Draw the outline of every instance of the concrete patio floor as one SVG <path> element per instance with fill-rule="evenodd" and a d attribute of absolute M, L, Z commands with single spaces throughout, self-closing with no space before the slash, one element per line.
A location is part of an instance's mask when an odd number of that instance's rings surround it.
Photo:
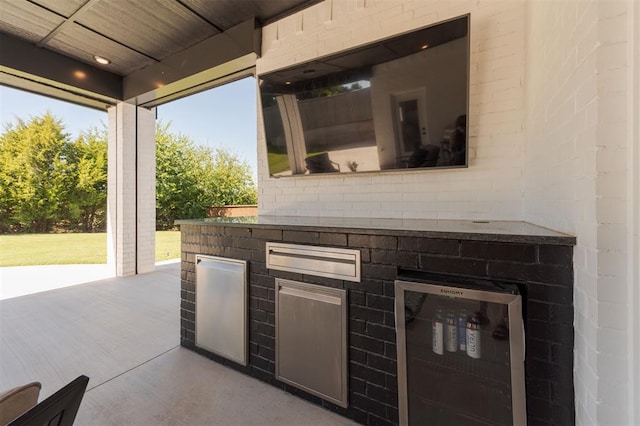
<path fill-rule="evenodd" d="M 48 265 L 26 266 L 4 267 L 0 268 L 0 300 L 12 298 L 85 283 L 111 278 L 115 275 L 107 264 L 76 264 L 74 265 Z"/>
<path fill-rule="evenodd" d="M 355 423 L 280 390 L 218 364 L 179 346 L 180 263 L 157 266 L 156 272 L 125 278 L 110 278 L 7 299 L 0 301 L 0 391 L 32 381 L 42 382 L 41 401 L 80 374 L 89 375 L 90 381 L 76 421 L 76 425 L 351 425 Z"/>

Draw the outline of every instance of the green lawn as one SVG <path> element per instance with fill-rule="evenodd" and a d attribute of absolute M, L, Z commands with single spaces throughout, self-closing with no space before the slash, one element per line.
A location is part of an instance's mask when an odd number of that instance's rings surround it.
<path fill-rule="evenodd" d="M 290 169 L 288 158 L 286 153 L 282 154 L 278 153 L 268 153 L 268 157 L 269 171 L 272 174 L 276 174 Z"/>
<path fill-rule="evenodd" d="M 106 263 L 106 233 L 67 233 L 65 234 L 36 234 L 0 235 L 0 267 L 7 266 L 65 264 L 97 264 Z M 156 236 L 156 262 L 180 257 L 180 231 L 157 231 Z"/>
<path fill-rule="evenodd" d="M 277 153 L 269 152 L 268 155 L 269 172 L 274 175 L 282 172 L 290 170 L 290 167 L 288 157 L 286 153 Z M 317 152 L 308 152 L 306 156 L 311 157 L 325 152 L 327 151 L 321 151 Z"/>

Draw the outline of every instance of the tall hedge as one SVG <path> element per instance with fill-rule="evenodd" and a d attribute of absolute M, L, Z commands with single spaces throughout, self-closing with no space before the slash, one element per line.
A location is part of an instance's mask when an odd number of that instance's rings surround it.
<path fill-rule="evenodd" d="M 0 233 L 23 232 L 81 231 L 86 232 L 103 231 L 106 223 L 107 175 L 107 131 L 91 128 L 74 139 L 66 132 L 64 123 L 49 113 L 27 120 L 17 119 L 15 123 L 9 123 L 0 137 Z M 158 123 L 156 130 L 156 209 L 158 230 L 170 228 L 176 219 L 204 217 L 208 207 L 238 204 L 256 204 L 257 190 L 249 165 L 225 149 L 212 149 L 195 145 L 186 135 L 170 133 L 170 123 Z"/>

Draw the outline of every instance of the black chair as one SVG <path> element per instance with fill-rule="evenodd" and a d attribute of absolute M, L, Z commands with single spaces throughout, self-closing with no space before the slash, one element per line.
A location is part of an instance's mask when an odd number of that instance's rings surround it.
<path fill-rule="evenodd" d="M 37 382 L 32 382 L 27 384 L 15 387 L 5 392 L 0 395 L 0 426 L 5 426 L 11 421 L 27 411 L 37 404 L 41 387 L 41 383 Z"/>
<path fill-rule="evenodd" d="M 87 376 L 82 375 L 77 378 L 11 422 L 8 426 L 72 426 L 75 419 L 89 381 Z"/>
<path fill-rule="evenodd" d="M 305 158 L 305 164 L 310 173 L 326 173 L 339 172 L 340 170 L 338 163 L 331 161 L 327 152 L 322 153 L 311 156 Z"/>
<path fill-rule="evenodd" d="M 440 147 L 436 145 L 430 144 L 423 147 L 419 147 L 413 152 L 408 161 L 407 168 L 427 167 L 433 167 L 437 166 L 440 151 Z"/>

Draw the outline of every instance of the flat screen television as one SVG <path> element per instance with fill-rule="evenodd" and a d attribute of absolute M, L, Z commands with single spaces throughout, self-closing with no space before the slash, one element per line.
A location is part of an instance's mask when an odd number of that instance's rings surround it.
<path fill-rule="evenodd" d="M 319 173 L 354 173 L 399 170 L 420 170 L 442 168 L 462 168 L 468 166 L 467 118 L 469 98 L 469 14 L 407 33 L 258 76 L 270 175 L 276 177 L 303 175 Z"/>

